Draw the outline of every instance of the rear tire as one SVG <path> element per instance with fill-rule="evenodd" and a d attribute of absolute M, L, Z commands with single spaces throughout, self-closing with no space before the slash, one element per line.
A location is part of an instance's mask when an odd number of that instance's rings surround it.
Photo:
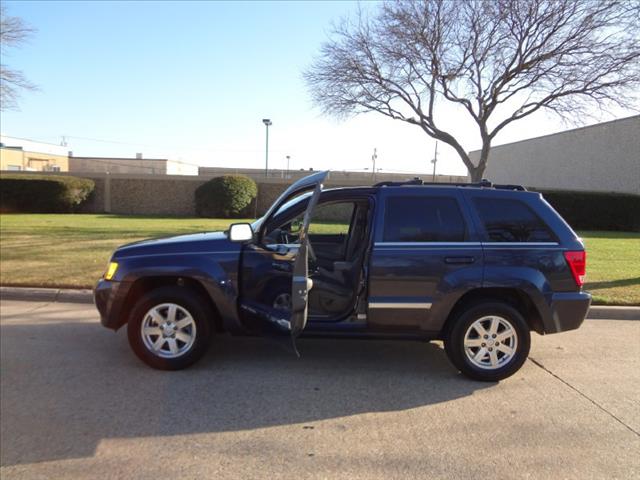
<path fill-rule="evenodd" d="M 496 382 L 504 379 L 516 373 L 527 359 L 530 348 L 530 328 L 520 312 L 506 303 L 495 301 L 487 301 L 469 307 L 456 318 L 445 339 L 445 350 L 451 362 L 465 375 L 474 380 Z"/>
<path fill-rule="evenodd" d="M 164 370 L 177 370 L 186 368 L 196 362 L 206 353 L 212 334 L 210 309 L 202 298 L 194 292 L 184 287 L 172 286 L 158 288 L 143 295 L 133 308 L 129 318 L 127 329 L 129 343 L 135 354 L 148 365 L 154 368 Z"/>

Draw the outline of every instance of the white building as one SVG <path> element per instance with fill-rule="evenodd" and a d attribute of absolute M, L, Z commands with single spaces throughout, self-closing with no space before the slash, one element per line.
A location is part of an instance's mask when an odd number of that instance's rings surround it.
<path fill-rule="evenodd" d="M 496 183 L 520 184 L 532 188 L 613 192 L 640 194 L 640 115 L 634 116 L 503 145 L 492 147 L 484 177 Z M 474 151 L 470 153 L 472 161 L 477 162 L 481 151 Z"/>

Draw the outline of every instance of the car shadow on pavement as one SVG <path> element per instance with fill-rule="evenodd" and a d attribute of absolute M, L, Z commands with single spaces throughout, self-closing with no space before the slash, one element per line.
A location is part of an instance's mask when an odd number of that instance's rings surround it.
<path fill-rule="evenodd" d="M 281 425 L 302 424 L 371 412 L 391 412 L 455 400 L 492 385 L 464 379 L 450 366 L 442 349 L 436 344 L 413 342 L 306 339 L 299 340 L 300 359 L 266 339 L 218 336 L 204 359 L 188 370 L 173 372 L 156 371 L 145 366 L 130 351 L 124 330 L 114 334 L 102 328 L 96 321 L 57 321 L 44 310 L 31 323 L 11 322 L 3 324 L 1 334 L 1 462 L 2 466 L 92 456 L 101 439 L 130 438 L 248 430 Z M 54 317 L 64 319 L 64 312 L 58 311 Z"/>

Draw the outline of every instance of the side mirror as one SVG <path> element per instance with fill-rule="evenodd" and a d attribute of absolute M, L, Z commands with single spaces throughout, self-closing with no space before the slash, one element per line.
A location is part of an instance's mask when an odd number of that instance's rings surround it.
<path fill-rule="evenodd" d="M 228 234 L 229 239 L 233 242 L 245 242 L 249 241 L 253 239 L 253 231 L 251 225 L 248 223 L 237 223 L 233 224 L 229 227 Z"/>

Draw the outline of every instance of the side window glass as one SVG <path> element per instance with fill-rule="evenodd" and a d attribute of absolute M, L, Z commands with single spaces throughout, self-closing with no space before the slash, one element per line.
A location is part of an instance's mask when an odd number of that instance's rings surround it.
<path fill-rule="evenodd" d="M 389 197 L 386 202 L 383 241 L 388 242 L 460 242 L 466 240 L 466 227 L 457 200 L 451 197 L 438 197 L 408 196 L 406 197 Z"/>
<path fill-rule="evenodd" d="M 342 202 L 338 203 L 320 204 L 315 208 L 309 228 L 309 234 L 313 235 L 324 234 L 329 235 L 348 234 L 355 205 L 353 202 Z"/>
<path fill-rule="evenodd" d="M 344 202 L 340 203 L 320 204 L 315 207 L 309 228 L 309 235 L 336 235 L 340 234 L 347 235 L 349 231 L 352 217 L 355 206 L 354 202 Z M 264 238 L 264 243 L 269 244 L 283 243 L 292 244 L 298 243 L 300 231 L 303 225 L 304 217 L 304 211 L 295 217 L 284 220 L 279 224 L 273 226 L 268 229 Z"/>
<path fill-rule="evenodd" d="M 550 230 L 540 217 L 523 202 L 516 200 L 509 200 L 493 198 L 476 198 L 474 202 L 479 216 L 485 228 L 487 238 L 484 240 L 495 242 L 552 242 L 556 240 Z"/>

